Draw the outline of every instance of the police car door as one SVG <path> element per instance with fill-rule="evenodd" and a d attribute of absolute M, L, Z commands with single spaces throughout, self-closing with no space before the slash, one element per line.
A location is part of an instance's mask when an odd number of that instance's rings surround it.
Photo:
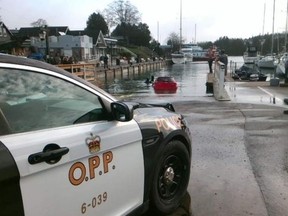
<path fill-rule="evenodd" d="M 5 75 L 19 78 L 14 83 L 13 93 L 7 84 L 6 88 L 10 90 L 0 102 L 5 102 L 5 107 L 0 107 L 2 113 L 9 125 L 9 134 L 0 135 L 0 147 L 9 150 L 17 165 L 20 177 L 20 186 L 25 216 L 34 215 L 123 215 L 140 205 L 143 201 L 144 169 L 140 130 L 135 121 L 123 122 L 111 121 L 105 110 L 103 101 L 110 99 L 102 95 L 97 96 L 97 92 L 71 80 L 59 79 L 57 74 L 50 75 L 10 69 Z M 4 194 L 10 198 L 19 196 L 18 191 L 11 194 Z M 0 215 L 8 214 L 10 210 L 0 210 Z M 1 68 L 0 73 L 6 73 Z M 15 207 L 19 207 L 15 201 Z"/>

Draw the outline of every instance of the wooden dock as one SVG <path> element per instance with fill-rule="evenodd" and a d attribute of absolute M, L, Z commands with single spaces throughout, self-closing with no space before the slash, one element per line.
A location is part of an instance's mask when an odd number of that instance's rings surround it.
<path fill-rule="evenodd" d="M 114 78 L 117 76 L 123 77 L 126 76 L 134 75 L 147 72 L 150 71 L 154 71 L 159 70 L 165 65 L 165 61 L 150 61 L 152 62 L 147 62 L 135 64 L 130 64 L 115 66 L 111 66 L 107 68 L 104 68 L 100 66 L 97 66 L 97 64 L 86 63 L 82 64 L 62 64 L 56 65 L 59 67 L 71 73 L 88 81 L 95 81 L 99 78 Z"/>

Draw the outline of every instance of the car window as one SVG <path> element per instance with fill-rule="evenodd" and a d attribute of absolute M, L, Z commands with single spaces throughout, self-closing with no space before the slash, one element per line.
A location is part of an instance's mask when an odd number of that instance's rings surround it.
<path fill-rule="evenodd" d="M 9 124 L 8 126 L 11 133 L 25 132 L 70 125 L 80 123 L 103 120 L 107 119 L 106 111 L 103 106 L 99 97 L 74 84 L 56 77 L 44 74 L 28 71 L 13 69 L 6 69 L 0 68 L 0 110 L 3 116 L 0 119 L 4 119 Z"/>
<path fill-rule="evenodd" d="M 174 81 L 174 79 L 170 77 L 159 77 L 158 76 L 157 81 L 162 82 L 170 82 Z"/>

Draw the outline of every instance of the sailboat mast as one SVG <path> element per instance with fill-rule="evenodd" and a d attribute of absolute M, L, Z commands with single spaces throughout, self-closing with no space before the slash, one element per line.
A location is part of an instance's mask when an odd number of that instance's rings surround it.
<path fill-rule="evenodd" d="M 284 39 L 285 43 L 284 48 L 285 48 L 284 52 L 287 52 L 287 31 L 288 25 L 287 27 L 288 23 L 288 0 L 287 0 L 287 4 L 286 15 L 286 20 L 285 35 L 285 41 Z"/>
<path fill-rule="evenodd" d="M 196 45 L 197 37 L 196 39 L 197 29 L 197 24 L 195 24 L 195 41 L 194 41 Z"/>
<path fill-rule="evenodd" d="M 180 0 L 180 50 L 182 46 L 182 0 Z"/>
<path fill-rule="evenodd" d="M 274 42 L 274 27 L 275 13 L 275 0 L 273 2 L 273 15 L 272 30 L 272 37 L 271 50 L 271 54 L 273 54 Z"/>
<path fill-rule="evenodd" d="M 263 20 L 262 33 L 263 36 L 264 34 L 265 20 L 266 8 L 266 0 L 264 4 L 264 9 Z"/>

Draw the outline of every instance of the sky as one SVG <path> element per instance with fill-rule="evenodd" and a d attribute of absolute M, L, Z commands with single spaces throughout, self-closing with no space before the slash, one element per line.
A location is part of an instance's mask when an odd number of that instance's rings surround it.
<path fill-rule="evenodd" d="M 227 36 L 229 38 L 240 38 L 244 39 L 268 33 L 272 34 L 274 26 L 274 34 L 286 31 L 287 3 L 288 0 L 191 0 L 182 0 L 182 37 L 187 43 L 192 42 L 202 42 L 211 41 L 213 42 L 221 37 Z M 18 29 L 22 27 L 31 27 L 31 23 L 41 18 L 47 21 L 49 26 L 68 26 L 70 30 L 83 30 L 86 26 L 86 22 L 91 14 L 101 12 L 108 7 L 109 4 L 116 0 L 12 0 L 0 0 L 0 16 L 2 20 L 9 29 Z M 166 44 L 167 39 L 172 32 L 176 33 L 180 35 L 180 0 L 129 0 L 129 2 L 137 8 L 141 16 L 141 22 L 147 24 L 153 38 L 157 40 L 162 44 Z M 274 25 L 273 24 L 273 8 L 275 2 Z"/>

